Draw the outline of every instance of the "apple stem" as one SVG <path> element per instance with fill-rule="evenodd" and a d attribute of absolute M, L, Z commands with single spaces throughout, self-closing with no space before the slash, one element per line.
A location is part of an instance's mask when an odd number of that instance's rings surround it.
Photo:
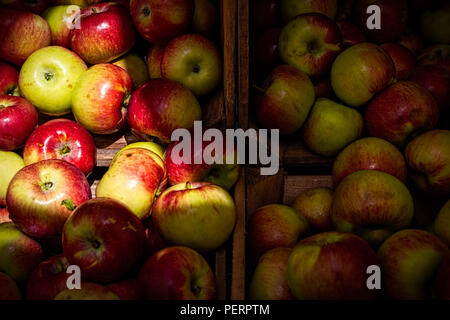
<path fill-rule="evenodd" d="M 191 183 L 190 182 L 186 182 L 186 187 L 185 185 L 186 189 L 191 189 Z"/>
<path fill-rule="evenodd" d="M 131 94 L 128 94 L 126 91 L 122 102 L 122 107 L 125 108 L 128 106 L 131 96 Z"/>
<path fill-rule="evenodd" d="M 76 206 L 71 199 L 65 199 L 61 202 L 61 206 L 62 205 L 66 206 L 67 209 L 71 211 L 72 211 L 76 209 Z"/>

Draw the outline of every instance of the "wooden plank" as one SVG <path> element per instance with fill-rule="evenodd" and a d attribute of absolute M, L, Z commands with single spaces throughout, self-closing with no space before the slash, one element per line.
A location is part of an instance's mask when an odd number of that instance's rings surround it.
<path fill-rule="evenodd" d="M 216 296 L 218 300 L 227 300 L 227 276 L 226 255 L 227 251 L 225 246 L 224 246 L 216 250 L 215 259 L 215 266 L 216 288 L 216 292 L 217 296 Z"/>
<path fill-rule="evenodd" d="M 314 153 L 308 149 L 300 137 L 297 139 L 288 139 L 281 141 L 281 145 L 280 149 L 282 152 L 280 163 L 285 167 L 310 166 L 325 166 L 323 167 L 331 166 L 334 160 L 334 157 L 324 157 Z"/>
<path fill-rule="evenodd" d="M 284 183 L 283 190 L 283 203 L 290 205 L 302 192 L 308 189 L 318 187 L 325 187 L 332 188 L 333 186 L 332 179 L 331 175 L 316 175 L 312 176 L 286 176 Z"/>

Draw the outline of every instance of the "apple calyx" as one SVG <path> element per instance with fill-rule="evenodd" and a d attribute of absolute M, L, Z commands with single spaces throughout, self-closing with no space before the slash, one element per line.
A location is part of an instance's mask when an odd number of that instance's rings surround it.
<path fill-rule="evenodd" d="M 200 294 L 201 290 L 202 290 L 200 286 L 196 285 L 192 280 L 191 283 L 191 292 L 195 295 L 193 296 L 198 296 Z"/>
<path fill-rule="evenodd" d="M 76 209 L 76 206 L 71 199 L 64 199 L 61 203 L 61 205 L 63 205 L 70 211 L 72 211 Z"/>
<path fill-rule="evenodd" d="M 200 72 L 200 68 L 196 63 L 193 67 L 192 71 L 195 73 L 199 73 Z"/>
<path fill-rule="evenodd" d="M 186 181 L 185 188 L 185 189 L 189 189 L 188 190 L 192 188 L 191 184 L 192 183 L 188 181 L 187 183 Z"/>
<path fill-rule="evenodd" d="M 54 73 L 49 72 L 45 72 L 44 75 L 45 80 L 49 81 L 54 77 Z"/>
<path fill-rule="evenodd" d="M 19 90 L 18 86 L 14 85 L 15 86 L 12 86 L 6 90 L 6 95 L 15 96 L 19 96 Z M 0 111 L 2 106 L 0 104 Z"/>
<path fill-rule="evenodd" d="M 149 7 L 148 6 L 144 6 L 146 7 L 143 7 L 141 13 L 142 11 L 142 13 L 145 17 L 149 16 L 151 12 Z"/>
<path fill-rule="evenodd" d="M 40 184 L 41 188 L 44 192 L 49 191 L 51 191 L 52 190 L 54 186 L 53 182 L 49 181 L 41 183 Z"/>
<path fill-rule="evenodd" d="M 59 154 L 63 156 L 69 154 L 71 151 L 71 149 L 69 145 L 68 144 L 64 144 L 62 148 L 59 150 Z"/>

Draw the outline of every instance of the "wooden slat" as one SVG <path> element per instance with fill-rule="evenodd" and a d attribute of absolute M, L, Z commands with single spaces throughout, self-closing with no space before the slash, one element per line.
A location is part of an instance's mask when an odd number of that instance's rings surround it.
<path fill-rule="evenodd" d="M 332 188 L 333 186 L 332 179 L 331 175 L 316 175 L 312 176 L 286 176 L 285 178 L 283 192 L 283 203 L 290 205 L 302 192 L 308 189 L 318 187 L 325 187 Z"/>
<path fill-rule="evenodd" d="M 331 166 L 334 159 L 333 157 L 324 157 L 316 154 L 309 150 L 305 145 L 301 138 L 296 139 L 289 139 L 281 141 L 280 149 L 282 154 L 280 162 L 285 168 L 303 166 Z"/>

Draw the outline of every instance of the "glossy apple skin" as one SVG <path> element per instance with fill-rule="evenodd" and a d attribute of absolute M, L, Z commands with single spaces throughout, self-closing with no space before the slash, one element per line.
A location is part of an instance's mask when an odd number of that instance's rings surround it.
<path fill-rule="evenodd" d="M 0 224 L 6 222 L 12 222 L 12 221 L 9 217 L 9 213 L 7 209 L 8 208 L 5 208 L 1 207 L 0 210 Z"/>
<path fill-rule="evenodd" d="M 339 53 L 342 39 L 341 33 L 337 24 L 332 20 L 326 16 L 318 13 L 308 13 L 296 17 L 283 28 L 279 37 L 279 43 L 278 50 L 281 61 L 286 64 L 296 67 L 310 76 L 316 78 L 327 72 L 330 68 L 334 60 Z"/>
<path fill-rule="evenodd" d="M 395 72 L 394 64 L 388 53 L 384 51 L 381 47 L 368 43 L 361 43 L 348 48 L 338 55 L 331 68 L 331 83 L 336 96 L 346 104 L 355 107 L 361 106 L 369 101 L 375 94 L 389 85 L 394 78 Z M 371 70 L 371 72 L 364 72 L 367 70 Z"/>
<path fill-rule="evenodd" d="M 279 247 L 294 247 L 300 237 L 304 237 L 310 230 L 308 222 L 299 212 L 288 206 L 279 204 L 271 204 L 259 208 L 252 214 L 247 226 L 248 236 L 248 244 L 249 250 L 252 260 L 256 262 L 262 255 L 272 249 Z"/>
<path fill-rule="evenodd" d="M 0 95 L 13 95 L 18 96 L 19 94 L 18 81 L 19 72 L 13 67 L 6 63 L 0 61 L 0 75 L 1 73 L 0 82 Z"/>
<path fill-rule="evenodd" d="M 0 205 L 5 207 L 6 203 L 6 195 L 9 183 L 17 172 L 22 169 L 25 165 L 24 160 L 16 153 L 9 151 L 0 151 L 0 166 L 2 169 L 0 172 Z"/>
<path fill-rule="evenodd" d="M 405 34 L 398 42 L 398 43 L 411 51 L 415 57 L 422 51 L 425 45 L 423 40 L 418 34 L 412 33 L 408 33 L 410 34 Z"/>
<path fill-rule="evenodd" d="M 81 75 L 74 90 L 72 98 L 72 111 L 77 121 L 85 128 L 93 133 L 100 134 L 110 134 L 119 131 L 123 126 L 125 122 L 127 100 L 132 91 L 132 80 L 126 71 L 120 67 L 112 64 L 98 64 L 91 67 Z"/>
<path fill-rule="evenodd" d="M 431 129 L 436 125 L 439 115 L 439 110 L 433 96 L 425 89 L 414 82 L 406 81 L 401 81 L 394 84 L 382 92 L 369 103 L 365 111 L 365 121 L 367 130 L 370 135 L 384 139 L 398 146 L 404 145 L 413 133 L 418 130 L 427 130 Z"/>
<path fill-rule="evenodd" d="M 91 192 L 89 184 L 83 173 L 76 167 L 70 163 L 63 160 L 55 159 L 41 161 L 27 166 L 19 171 L 10 182 L 6 197 L 6 201 L 10 217 L 19 228 L 29 235 L 38 238 L 49 238 L 60 234 L 64 224 L 67 219 L 72 213 L 71 206 L 62 202 L 65 200 L 71 200 L 74 205 L 78 206 L 91 198 Z"/>
<path fill-rule="evenodd" d="M 178 128 L 184 128 L 189 129 L 193 128 L 194 121 L 201 120 L 202 114 L 200 106 L 197 100 L 191 91 L 182 85 L 174 81 L 163 79 L 153 79 L 133 92 L 128 107 L 127 119 L 133 133 L 138 137 L 148 141 L 149 137 L 154 137 L 165 144 L 171 142 L 171 135 L 174 130 Z"/>
<path fill-rule="evenodd" d="M 161 63 L 164 53 L 164 48 L 166 47 L 162 46 L 152 45 L 149 49 L 148 53 L 147 54 L 147 67 L 150 78 L 151 79 L 155 79 L 160 78 L 162 77 L 161 72 Z"/>
<path fill-rule="evenodd" d="M 80 11 L 80 7 L 76 5 L 62 5 L 48 8 L 42 15 L 46 20 L 50 27 L 52 35 L 52 44 L 54 45 L 61 46 L 66 48 L 70 48 L 70 29 L 68 24 L 75 19 L 75 15 L 78 9 Z"/>
<path fill-rule="evenodd" d="M 291 134 L 297 131 L 302 127 L 313 104 L 315 99 L 315 93 L 313 84 L 307 75 L 303 72 L 291 66 L 280 66 L 275 68 L 265 81 L 264 87 L 257 98 L 256 105 L 256 113 L 259 124 L 264 128 L 275 129 L 279 129 L 281 134 Z"/>
<path fill-rule="evenodd" d="M 373 245 L 379 245 L 392 233 L 402 229 L 408 228 L 412 222 L 414 210 L 413 200 L 406 186 L 399 180 L 393 176 L 383 172 L 375 170 L 362 170 L 353 173 L 344 178 L 335 190 L 333 197 L 331 213 L 332 220 L 337 231 L 356 233 Z"/>
<path fill-rule="evenodd" d="M 28 165 L 42 160 L 53 159 L 61 159 L 69 162 L 76 166 L 86 175 L 92 172 L 96 161 L 96 150 L 95 141 L 88 131 L 79 124 L 71 120 L 65 119 L 55 119 L 47 122 L 37 128 L 28 138 L 23 152 L 25 164 Z"/>
<path fill-rule="evenodd" d="M 139 287 L 139 285 L 136 279 L 130 279 L 132 280 L 127 280 L 110 284 L 106 287 L 110 290 L 117 295 L 120 299 L 121 300 L 140 300 Z"/>
<path fill-rule="evenodd" d="M 16 282 L 21 283 L 27 280 L 31 272 L 44 258 L 44 253 L 40 244 L 35 240 L 22 233 L 14 223 L 10 222 L 0 223 L 0 270 L 8 275 Z"/>
<path fill-rule="evenodd" d="M 333 192 L 331 189 L 323 187 L 317 187 L 315 188 L 311 188 L 304 191 L 295 199 L 292 205 L 292 208 L 298 211 L 301 216 L 305 217 L 309 225 L 313 231 L 320 232 L 331 231 L 333 228 L 331 218 L 331 205 Z"/>
<path fill-rule="evenodd" d="M 171 38 L 184 33 L 188 30 L 191 23 L 194 12 L 194 2 L 191 0 L 132 0 L 130 3 L 130 12 L 136 27 L 142 37 L 151 43 L 159 45 L 166 44 Z"/>
<path fill-rule="evenodd" d="M 166 174 L 163 161 L 158 155 L 151 151 L 141 148 L 132 148 L 121 152 L 114 160 L 108 170 L 97 185 L 96 192 L 96 197 L 108 197 L 119 201 L 124 204 L 140 219 L 144 218 L 150 215 L 155 198 L 159 191 L 164 187 Z"/>
<path fill-rule="evenodd" d="M 252 11 L 251 15 L 253 19 L 253 25 L 257 33 L 261 33 L 268 29 L 276 27 L 281 25 L 280 0 L 259 0 L 253 2 L 251 7 Z"/>
<path fill-rule="evenodd" d="M 394 63 L 395 69 L 396 71 L 395 76 L 396 80 L 405 80 L 409 78 L 411 73 L 415 66 L 415 60 L 413 55 L 408 49 L 404 47 L 399 44 L 393 43 L 388 43 L 380 45 L 391 57 Z"/>
<path fill-rule="evenodd" d="M 38 122 L 38 113 L 31 103 L 21 97 L 15 96 L 0 95 L 0 150 L 6 150 L 6 151 L 18 149 L 24 145 L 27 138 L 36 127 Z"/>
<path fill-rule="evenodd" d="M 149 81 L 149 77 L 146 64 L 145 64 L 144 60 L 135 54 L 130 53 L 126 55 L 113 62 L 113 64 L 123 68 L 123 69 L 127 71 L 131 79 L 132 79 L 134 88 L 136 89 L 142 85 Z"/>
<path fill-rule="evenodd" d="M 218 11 L 215 4 L 210 0 L 194 0 L 194 12 L 191 27 L 193 32 L 201 34 L 205 36 L 209 36 L 213 34 L 217 29 L 217 21 L 219 21 L 218 16 Z"/>
<path fill-rule="evenodd" d="M 334 161 L 332 170 L 333 182 L 334 186 L 338 186 L 345 177 L 354 172 L 362 170 L 378 170 L 390 174 L 394 176 L 404 183 L 406 182 L 407 172 L 406 163 L 402 153 L 393 145 L 387 141 L 376 137 L 365 137 L 354 142 L 341 151 Z"/>
<path fill-rule="evenodd" d="M 75 264 L 79 266 L 85 279 L 98 282 L 105 283 L 121 280 L 125 275 L 134 269 L 143 257 L 145 245 L 145 233 L 141 222 L 128 208 L 116 200 L 105 198 L 97 198 L 86 202 L 75 210 L 64 225 L 62 242 L 64 255 L 71 264 Z"/>
<path fill-rule="evenodd" d="M 290 21 L 297 16 L 301 14 L 312 13 L 319 13 L 323 14 L 327 16 L 331 19 L 335 18 L 337 12 L 338 0 L 305 0 L 301 1 L 293 0 L 280 0 L 280 6 L 281 14 L 285 23 Z"/>
<path fill-rule="evenodd" d="M 448 245 L 450 245 L 450 200 L 448 200 L 441 209 L 436 217 L 434 221 L 433 229 L 435 234 L 438 235 L 441 240 Z"/>
<path fill-rule="evenodd" d="M 141 291 L 144 299 L 153 300 L 213 300 L 216 296 L 215 278 L 210 267 L 204 258 L 195 251 L 186 247 L 182 247 L 177 246 L 163 249 L 152 255 L 146 262 L 140 271 L 138 279 Z"/>
<path fill-rule="evenodd" d="M 81 289 L 66 289 L 60 292 L 55 296 L 54 300 L 120 300 L 119 296 L 107 287 L 96 283 L 85 282 L 81 282 Z"/>
<path fill-rule="evenodd" d="M 444 69 L 450 73 L 450 45 L 441 44 L 443 45 L 435 45 L 424 49 L 417 58 L 417 66 L 425 66 L 432 65 L 437 66 Z"/>
<path fill-rule="evenodd" d="M 261 72 L 262 70 L 267 71 L 271 70 L 281 63 L 278 52 L 279 37 L 282 29 L 277 27 L 268 30 L 258 37 L 255 43 L 255 47 L 254 51 L 255 57 L 255 63 L 257 67 L 255 72 Z"/>
<path fill-rule="evenodd" d="M 450 196 L 450 130 L 432 130 L 424 133 L 413 139 L 405 148 L 405 157 L 410 169 L 410 175 L 415 185 L 423 192 L 434 195 Z"/>
<path fill-rule="evenodd" d="M 27 300 L 51 300 L 60 292 L 67 289 L 67 279 L 72 275 L 65 272 L 69 264 L 66 258 L 62 255 L 56 255 L 40 263 L 31 273 L 27 283 L 26 292 L 26 296 Z"/>
<path fill-rule="evenodd" d="M 289 287 L 296 298 L 302 300 L 368 300 L 374 298 L 376 290 L 369 290 L 366 285 L 367 275 L 366 271 L 368 266 L 377 264 L 377 256 L 369 244 L 359 237 L 348 233 L 336 232 L 326 232 L 311 236 L 299 242 L 290 255 L 287 266 L 287 276 Z"/>
<path fill-rule="evenodd" d="M 112 161 L 113 162 L 121 152 L 129 149 L 136 148 L 141 148 L 146 149 L 155 153 L 163 160 L 165 159 L 165 155 L 166 151 L 165 151 L 164 147 L 157 143 L 150 141 L 138 141 L 140 142 L 135 142 L 127 145 L 121 149 L 117 152 Z"/>
<path fill-rule="evenodd" d="M 341 32 L 342 38 L 341 49 L 345 49 L 354 45 L 360 43 L 366 42 L 366 38 L 364 35 L 357 26 L 350 22 L 346 20 L 338 20 L 337 24 Z"/>
<path fill-rule="evenodd" d="M 2 32 L 0 35 L 0 42 L 2 45 L 0 48 L 0 58 L 16 65 L 21 66 L 26 59 L 35 51 L 51 44 L 51 32 L 48 23 L 41 17 L 33 13 L 23 12 L 5 8 L 0 11 L 0 29 Z"/>
<path fill-rule="evenodd" d="M 293 249 L 285 247 L 279 247 L 271 250 L 264 254 L 259 260 L 251 280 L 248 295 L 249 300 L 294 300 L 294 296 L 292 294 L 287 282 L 287 261 Z"/>
<path fill-rule="evenodd" d="M 135 42 L 135 33 L 132 21 L 126 8 L 117 4 L 106 2 L 107 3 L 94 4 L 80 11 L 80 28 L 73 28 L 70 32 L 70 48 L 78 54 L 87 62 L 91 64 L 105 63 L 114 60 L 128 51 L 132 48 Z"/>
<path fill-rule="evenodd" d="M 421 32 L 425 39 L 433 43 L 450 44 L 450 3 L 443 3 L 443 4 L 430 10 L 423 13 L 421 17 L 420 26 Z"/>
<path fill-rule="evenodd" d="M 1 301 L 10 300 L 20 300 L 22 299 L 22 295 L 17 285 L 12 278 L 7 275 L 6 273 L 0 272 L 0 299 Z"/>
<path fill-rule="evenodd" d="M 450 258 L 446 257 L 439 267 L 436 276 L 435 289 L 436 295 L 438 299 L 446 300 L 450 300 Z"/>
<path fill-rule="evenodd" d="M 444 257 L 449 254 L 448 247 L 432 234 L 421 230 L 412 229 L 408 229 L 397 232 L 385 241 L 378 251 L 378 255 L 383 276 L 382 279 L 382 286 L 388 297 L 399 300 L 419 300 L 429 298 L 425 288 L 429 284 L 433 285 L 433 277 Z"/>

